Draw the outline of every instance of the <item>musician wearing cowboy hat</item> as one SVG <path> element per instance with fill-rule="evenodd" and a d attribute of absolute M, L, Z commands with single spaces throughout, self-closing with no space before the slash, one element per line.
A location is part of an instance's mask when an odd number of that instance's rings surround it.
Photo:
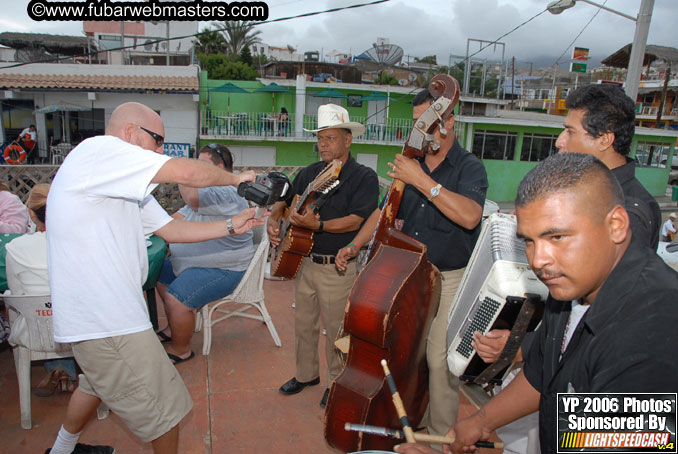
<path fill-rule="evenodd" d="M 329 104 L 318 107 L 318 128 L 306 131 L 317 134 L 317 146 L 321 160 L 304 168 L 294 180 L 287 202 L 278 202 L 273 207 L 271 220 L 268 224 L 268 233 L 274 247 L 280 243 L 278 224 L 285 207 L 289 205 L 294 195 L 302 194 L 319 173 L 333 160 L 339 160 L 342 164 L 338 186 L 321 199 L 321 206 L 316 214 L 311 209 L 301 213 L 292 208 L 289 218 L 292 225 L 315 231 L 314 242 L 310 256 L 304 258 L 296 278 L 295 317 L 296 375 L 280 387 L 280 392 L 286 396 L 298 393 L 308 386 L 320 384 L 318 345 L 320 318 L 326 331 L 326 354 L 328 366 L 327 387 L 319 405 L 325 406 L 329 392 L 329 386 L 342 370 L 340 353 L 336 350 L 334 343 L 342 321 L 348 296 L 357 274 L 356 261 L 351 262 L 343 272 L 335 268 L 335 256 L 338 250 L 351 241 L 367 217 L 376 209 L 379 192 L 377 175 L 373 170 L 358 163 L 349 151 L 353 138 L 364 134 L 365 128 L 362 124 L 350 121 L 347 110 L 335 104 Z"/>

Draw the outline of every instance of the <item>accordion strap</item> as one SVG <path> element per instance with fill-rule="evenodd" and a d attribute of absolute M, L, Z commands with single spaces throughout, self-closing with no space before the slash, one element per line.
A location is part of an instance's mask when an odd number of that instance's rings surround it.
<path fill-rule="evenodd" d="M 480 385 L 485 385 L 512 362 L 515 357 L 522 342 L 528 327 L 533 317 L 537 307 L 537 303 L 541 301 L 541 296 L 534 294 L 526 294 L 526 298 L 508 296 L 507 300 L 511 299 L 516 300 L 523 300 L 522 306 L 511 331 L 507 342 L 499 358 L 489 366 L 473 380 L 473 383 Z"/>

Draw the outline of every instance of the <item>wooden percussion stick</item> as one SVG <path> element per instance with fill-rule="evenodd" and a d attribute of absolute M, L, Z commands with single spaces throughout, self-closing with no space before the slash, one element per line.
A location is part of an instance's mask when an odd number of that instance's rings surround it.
<path fill-rule="evenodd" d="M 407 442 L 412 443 L 416 442 L 415 440 L 414 433 L 412 429 L 403 404 L 399 394 L 394 380 L 391 374 L 385 359 L 381 359 L 381 364 L 384 370 L 386 380 L 391 392 L 394 405 L 399 418 L 400 418 L 403 429 Z"/>
<path fill-rule="evenodd" d="M 401 439 L 405 438 L 403 432 L 395 429 L 366 425 L 346 423 L 344 428 L 348 431 L 355 431 L 388 437 Z M 424 434 L 414 433 L 415 441 L 429 443 L 452 444 L 455 440 L 447 436 L 438 435 Z M 495 449 L 503 449 L 504 445 L 502 442 L 497 442 L 479 441 L 475 443 L 476 447 Z"/>

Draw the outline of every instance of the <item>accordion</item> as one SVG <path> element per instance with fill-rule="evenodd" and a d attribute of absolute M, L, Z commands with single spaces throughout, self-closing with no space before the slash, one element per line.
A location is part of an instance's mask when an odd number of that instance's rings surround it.
<path fill-rule="evenodd" d="M 510 329 L 520 311 L 523 298 L 526 294 L 537 294 L 545 301 L 549 291 L 528 266 L 524 243 L 516 237 L 517 222 L 515 216 L 501 213 L 494 213 L 485 220 L 480 235 L 459 286 L 448 317 L 447 340 L 447 360 L 449 369 L 455 376 L 474 375 L 473 371 L 481 370 L 487 366 L 477 354 L 472 346 L 474 332 L 478 331 L 485 334 L 492 329 Z M 534 330 L 541 316 L 533 317 L 528 329 Z"/>

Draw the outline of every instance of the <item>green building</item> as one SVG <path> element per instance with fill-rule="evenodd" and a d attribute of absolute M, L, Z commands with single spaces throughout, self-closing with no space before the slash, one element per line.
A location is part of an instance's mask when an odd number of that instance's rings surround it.
<path fill-rule="evenodd" d="M 262 79 L 255 81 L 227 81 L 209 80 L 205 71 L 201 75 L 200 100 L 200 145 L 215 141 L 226 144 L 234 153 L 236 166 L 263 167 L 304 166 L 319 159 L 314 150 L 315 138 L 302 129 L 315 129 L 318 106 L 330 102 L 346 107 L 352 120 L 366 124 L 366 135 L 354 139 L 351 152 L 358 161 L 375 169 L 382 181 L 386 180 L 387 165 L 402 148 L 412 126 L 412 99 L 418 90 L 410 87 L 314 82 L 301 75 L 296 80 L 278 79 Z M 513 201 L 518 184 L 525 174 L 541 160 L 557 151 L 555 144 L 565 117 L 503 109 L 509 101 L 461 96 L 455 119 L 455 133 L 463 146 L 481 158 L 488 172 L 489 183 L 488 198 L 498 202 Z M 672 159 L 678 132 L 637 127 L 630 157 L 635 157 L 638 165 L 636 176 L 654 197 L 665 194 Z M 287 115 L 280 115 L 283 108 L 287 111 Z"/>

